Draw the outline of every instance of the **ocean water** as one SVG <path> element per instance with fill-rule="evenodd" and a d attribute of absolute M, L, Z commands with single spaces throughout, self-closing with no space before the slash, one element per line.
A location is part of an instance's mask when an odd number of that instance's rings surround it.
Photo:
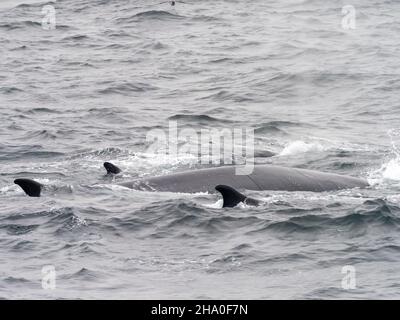
<path fill-rule="evenodd" d="M 109 299 L 289 299 L 400 299 L 400 104 L 399 23 L 400 1 L 352 0 L 356 16 L 354 28 L 344 28 L 342 9 L 349 1 L 286 0 L 260 1 L 186 1 L 175 6 L 157 1 L 60 0 L 49 2 L 22 1 L 0 1 L 0 297 L 6 299 Z M 371 184 L 369 189 L 319 193 L 295 192 L 245 192 L 264 201 L 261 206 L 221 209 L 221 198 L 215 194 L 182 194 L 134 191 L 114 185 L 137 177 L 160 175 L 199 167 L 197 156 L 183 152 L 174 157 L 153 152 L 146 135 L 153 129 L 167 130 L 172 120 L 178 124 L 180 129 L 216 129 L 249 128 L 255 131 L 255 162 L 313 169 L 367 178 Z M 37 179 L 47 186 L 42 198 L 27 198 L 12 180 L 22 177 Z M 103 161 L 112 161 L 124 169 L 123 174 L 113 178 L 104 176 Z M 55 8 L 56 27 L 47 31 L 42 24 L 46 6 Z M 49 274 L 46 270 L 55 270 L 55 282 L 47 282 Z M 266 157 L 267 150 L 275 152 L 276 156 Z"/>

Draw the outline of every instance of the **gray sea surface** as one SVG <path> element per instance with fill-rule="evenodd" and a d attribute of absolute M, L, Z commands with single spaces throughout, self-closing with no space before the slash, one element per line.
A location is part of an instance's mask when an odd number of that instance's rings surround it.
<path fill-rule="evenodd" d="M 344 28 L 346 14 L 341 11 L 348 1 L 286 0 L 256 1 L 185 1 L 174 6 L 156 1 L 59 0 L 51 2 L 0 0 L 0 297 L 6 299 L 304 299 L 400 299 L 400 23 L 400 1 L 353 0 L 350 4 L 355 8 L 356 28 Z M 167 131 L 171 122 L 193 130 L 242 128 L 255 129 L 255 162 L 311 169 L 366 178 L 371 184 L 371 188 L 320 193 L 253 191 L 245 192 L 264 201 L 260 207 L 241 206 L 222 210 L 220 196 L 216 194 L 182 194 L 137 191 L 119 187 L 115 183 L 202 167 L 193 154 L 183 152 L 177 157 L 149 151 L 148 133 L 155 128 Z M 47 186 L 42 198 L 28 198 L 12 181 L 21 177 L 35 179 Z M 125 171 L 116 177 L 104 176 L 103 161 L 117 163 Z M 49 5 L 55 9 L 56 27 L 46 30 L 42 21 Z M 55 268 L 55 282 L 47 282 L 46 265 Z M 276 153 L 275 157 L 266 157 L 267 151 Z M 183 145 L 187 151 L 192 141 Z M 45 284 L 56 285 L 52 291 Z"/>

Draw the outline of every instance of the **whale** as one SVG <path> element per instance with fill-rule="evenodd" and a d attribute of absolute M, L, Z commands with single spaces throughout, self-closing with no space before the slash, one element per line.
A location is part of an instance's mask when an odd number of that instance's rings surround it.
<path fill-rule="evenodd" d="M 241 202 L 245 202 L 251 205 L 257 205 L 258 201 L 245 196 L 237 190 L 269 191 L 299 191 L 320 192 L 359 188 L 365 188 L 369 186 L 368 180 L 351 176 L 299 168 L 294 168 L 265 164 L 255 165 L 251 173 L 244 175 L 236 175 L 238 167 L 234 165 L 199 169 L 180 172 L 159 176 L 142 178 L 120 183 L 118 185 L 132 189 L 144 191 L 172 192 L 181 193 L 213 193 L 217 191 L 221 194 L 224 200 L 223 207 L 232 207 Z M 27 179 L 17 179 L 13 182 L 20 186 L 29 197 L 40 197 L 43 185 L 33 180 Z M 111 162 L 105 162 L 104 167 L 108 174 L 115 175 L 123 171 Z"/>

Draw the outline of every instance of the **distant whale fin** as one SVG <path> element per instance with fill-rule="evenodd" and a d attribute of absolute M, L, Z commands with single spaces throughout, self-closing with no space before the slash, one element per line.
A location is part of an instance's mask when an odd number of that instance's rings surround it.
<path fill-rule="evenodd" d="M 17 179 L 13 181 L 15 182 L 14 183 L 20 186 L 28 196 L 33 197 L 40 197 L 41 192 L 43 185 L 33 180 L 29 179 Z"/>
<path fill-rule="evenodd" d="M 103 164 L 106 170 L 107 170 L 107 174 L 118 174 L 122 172 L 122 170 L 113 164 L 109 162 L 106 162 Z"/>

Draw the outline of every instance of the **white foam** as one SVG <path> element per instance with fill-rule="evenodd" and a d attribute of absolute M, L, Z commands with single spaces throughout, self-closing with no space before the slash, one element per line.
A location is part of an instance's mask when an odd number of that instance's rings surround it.
<path fill-rule="evenodd" d="M 283 149 L 279 155 L 283 156 L 300 154 L 301 153 L 305 153 L 313 151 L 314 152 L 320 152 L 325 150 L 326 149 L 322 144 L 318 143 L 305 142 L 300 140 L 296 140 L 298 141 L 291 142 Z"/>
<path fill-rule="evenodd" d="M 376 186 L 388 184 L 396 184 L 400 183 L 400 156 L 396 156 L 396 157 L 389 160 L 382 165 L 379 169 L 371 171 L 368 176 L 368 182 L 372 185 Z"/>
<path fill-rule="evenodd" d="M 9 194 L 11 195 L 24 194 L 23 190 L 19 187 L 16 185 L 10 185 L 12 186 L 7 186 L 0 188 L 0 194 Z"/>
<path fill-rule="evenodd" d="M 223 207 L 223 199 L 218 199 L 217 202 L 210 204 L 204 204 L 205 207 L 213 209 L 219 209 Z"/>
<path fill-rule="evenodd" d="M 382 169 L 383 169 L 382 176 L 385 179 L 389 180 L 400 181 L 400 158 L 396 158 L 389 161 Z"/>

